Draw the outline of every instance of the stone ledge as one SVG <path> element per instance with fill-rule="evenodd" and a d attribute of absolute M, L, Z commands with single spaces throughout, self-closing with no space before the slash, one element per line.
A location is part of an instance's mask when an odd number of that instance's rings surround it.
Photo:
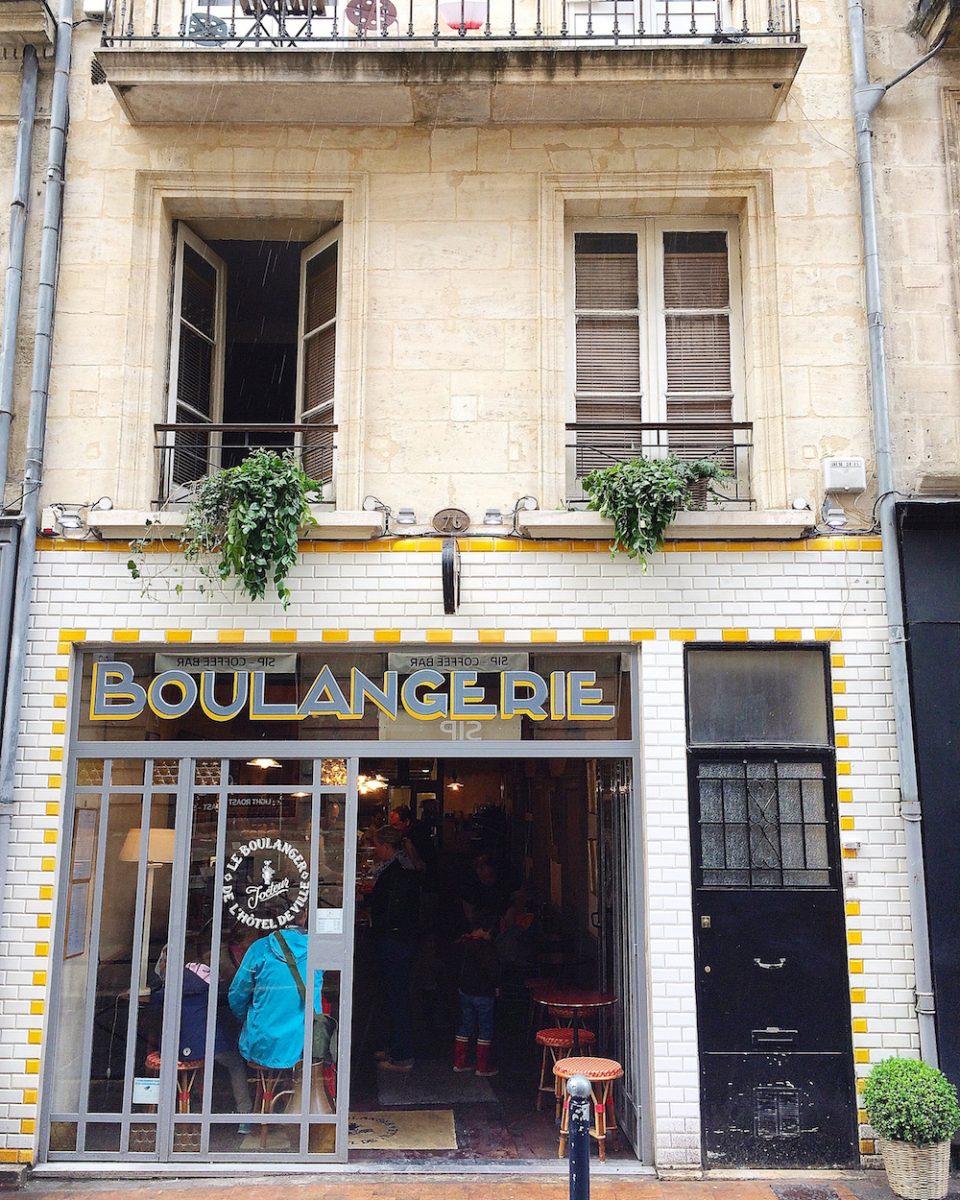
<path fill-rule="evenodd" d="M 185 514 L 182 510 L 166 510 L 159 512 L 146 512 L 134 510 L 112 510 L 90 514 L 90 527 L 97 529 L 104 540 L 130 541 L 145 536 L 160 538 L 165 536 L 176 537 L 183 526 Z M 382 536 L 384 529 L 384 516 L 377 512 L 339 512 L 313 506 L 311 510 L 316 523 L 300 533 L 304 540 L 362 540 Z"/>
<path fill-rule="evenodd" d="M 708 510 L 699 511 L 681 511 L 665 532 L 667 540 L 770 540 L 799 539 L 815 525 L 815 517 L 811 511 L 781 510 L 752 511 Z M 613 522 L 590 511 L 535 511 L 520 513 L 518 527 L 524 536 L 535 539 L 560 538 L 564 539 L 611 540 L 613 530 Z"/>

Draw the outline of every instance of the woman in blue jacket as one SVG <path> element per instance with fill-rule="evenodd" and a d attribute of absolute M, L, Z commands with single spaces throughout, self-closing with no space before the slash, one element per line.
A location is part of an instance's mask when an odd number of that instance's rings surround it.
<path fill-rule="evenodd" d="M 239 1042 L 240 1055 L 248 1062 L 276 1069 L 289 1069 L 301 1061 L 304 1047 L 305 983 L 307 975 L 307 932 L 300 926 L 291 926 L 258 939 L 247 950 L 230 987 L 228 998 L 231 1009 L 242 1026 Z M 314 1013 L 322 1012 L 322 971 L 316 970 L 314 980 Z M 278 940 L 282 935 L 299 974 L 299 984 Z"/>

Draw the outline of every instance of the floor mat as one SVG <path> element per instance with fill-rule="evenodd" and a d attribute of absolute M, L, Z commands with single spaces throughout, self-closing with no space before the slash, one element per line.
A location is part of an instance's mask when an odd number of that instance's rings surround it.
<path fill-rule="evenodd" d="M 478 1077 L 472 1072 L 455 1073 L 448 1061 L 417 1061 L 412 1071 L 404 1074 L 377 1070 L 378 1102 L 385 1107 L 429 1104 L 496 1103 L 496 1096 L 488 1079 Z"/>
<path fill-rule="evenodd" d="M 452 1109 L 424 1111 L 400 1111 L 357 1113 L 350 1113 L 348 1149 L 423 1150 L 454 1150 L 458 1148 Z"/>

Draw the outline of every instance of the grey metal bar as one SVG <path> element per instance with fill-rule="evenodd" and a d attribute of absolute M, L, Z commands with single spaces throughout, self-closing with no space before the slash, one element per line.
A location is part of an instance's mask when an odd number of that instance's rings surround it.
<path fill-rule="evenodd" d="M 265 741 L 256 743 L 258 751 L 275 758 L 301 758 L 314 756 L 326 758 L 375 757 L 388 751 L 391 758 L 425 758 L 432 757 L 465 758 L 476 757 L 481 746 L 485 757 L 512 758 L 597 758 L 630 756 L 635 744 L 629 740 L 558 740 L 551 741 L 452 741 L 448 742 L 370 741 L 316 742 Z M 141 757 L 156 749 L 156 743 L 82 743 L 75 745 L 76 753 L 82 757 L 102 757 L 106 751 L 115 759 Z M 183 742 L 181 752 L 196 757 L 209 757 L 212 743 Z M 236 758 L 251 745 L 247 743 L 216 743 L 217 753 Z M 302 749 L 291 753 L 292 744 Z"/>
<path fill-rule="evenodd" d="M 140 800 L 140 826 L 141 832 L 134 906 L 129 995 L 124 1060 L 124 1073 L 121 1112 L 124 1116 L 132 1112 L 132 1090 L 135 1061 L 136 1033 L 140 1012 L 140 992 L 139 983 L 143 954 L 149 955 L 149 946 L 143 947 L 143 932 L 147 914 L 146 908 L 147 877 L 149 869 L 148 849 L 152 804 L 152 795 L 146 794 Z M 155 1151 L 159 1150 L 159 1125 Z M 149 960 L 146 973 L 149 979 Z"/>
<path fill-rule="evenodd" d="M 209 1153 L 210 1118 L 212 1106 L 213 1071 L 217 1015 L 219 996 L 223 904 L 216 904 L 211 932 L 211 981 L 208 999 L 206 1040 L 204 1051 L 204 1062 L 211 1065 L 204 1073 L 200 1115 L 205 1118 L 201 1132 L 201 1154 Z M 218 801 L 216 844 L 216 861 L 214 881 L 214 895 L 218 897 L 222 895 L 227 823 L 227 760 L 221 760 L 220 783 L 217 791 Z M 198 789 L 195 784 L 195 759 L 181 760 L 181 772 L 188 771 L 191 794 L 191 817 L 195 808 Z M 193 823 L 191 819 L 191 836 Z"/>

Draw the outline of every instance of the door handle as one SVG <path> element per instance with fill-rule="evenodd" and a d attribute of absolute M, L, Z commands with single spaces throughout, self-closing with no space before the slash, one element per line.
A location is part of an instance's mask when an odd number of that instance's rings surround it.
<path fill-rule="evenodd" d="M 782 957 L 774 962 L 765 962 L 758 958 L 753 959 L 754 964 L 760 968 L 766 970 L 782 969 L 786 963 L 786 959 Z"/>

